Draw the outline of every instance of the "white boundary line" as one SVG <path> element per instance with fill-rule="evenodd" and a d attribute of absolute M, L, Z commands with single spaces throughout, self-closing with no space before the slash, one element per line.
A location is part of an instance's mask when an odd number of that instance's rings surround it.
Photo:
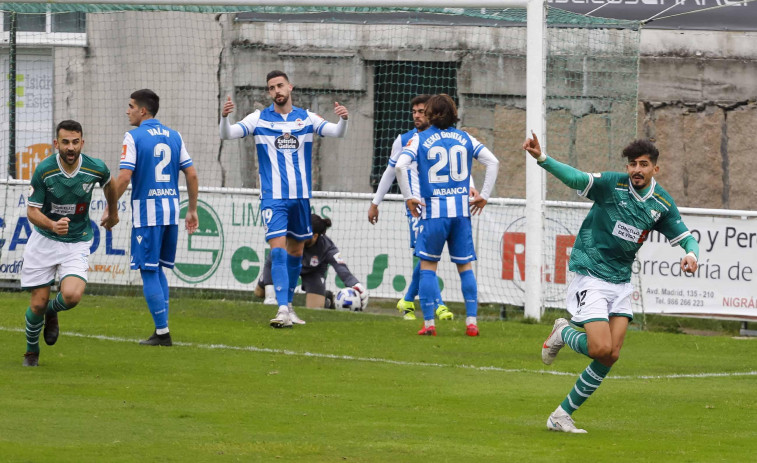
<path fill-rule="evenodd" d="M 300 352 L 283 349 L 260 348 L 253 346 L 232 346 L 221 344 L 204 344 L 184 342 L 174 342 L 175 346 L 190 347 L 207 350 L 228 350 L 235 351 L 277 354 L 289 356 L 364 362 L 403 366 L 445 368 L 457 368 L 478 371 L 489 371 L 507 373 L 526 373 L 559 376 L 565 376 L 576 377 L 580 372 L 566 372 L 546 370 L 513 369 L 491 366 L 460 365 L 452 364 L 416 362 L 367 357 L 359 357 L 347 355 L 330 354 L 307 352 Z M 605 379 L 634 380 L 707 378 L 757 376 L 757 371 L 747 371 L 745 372 L 732 372 L 659 375 L 639 375 L 609 376 Z M 64 336 L 76 337 L 80 338 L 127 343 L 136 343 L 140 340 L 102 335 L 93 335 L 71 332 L 66 332 Z M 21 333 L 25 330 L 18 328 L 0 327 L 0 331 Z"/>

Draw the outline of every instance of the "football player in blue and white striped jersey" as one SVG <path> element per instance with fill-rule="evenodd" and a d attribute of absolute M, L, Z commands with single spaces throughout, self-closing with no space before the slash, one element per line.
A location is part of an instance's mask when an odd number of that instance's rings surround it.
<path fill-rule="evenodd" d="M 375 194 L 368 211 L 368 219 L 371 224 L 377 224 L 379 217 L 379 212 L 378 208 L 384 197 L 389 191 L 396 177 L 395 170 L 397 161 L 402 153 L 403 149 L 414 135 L 425 130 L 430 126 L 425 114 L 425 104 L 432 95 L 422 94 L 413 98 L 410 102 L 411 112 L 414 125 L 413 129 L 398 136 L 392 144 L 391 152 L 387 167 L 383 173 Z M 416 320 L 414 300 L 418 293 L 420 274 L 420 260 L 414 267 L 410 283 L 404 297 L 399 300 L 396 307 L 402 313 L 405 320 Z M 410 210 L 406 208 L 407 217 L 409 226 L 410 248 L 414 250 L 417 237 L 420 230 L 420 218 L 412 216 Z M 437 294 L 435 298 L 437 307 L 436 314 L 442 320 L 452 320 L 454 315 L 443 302 L 441 294 Z M 408 169 L 408 180 L 411 190 L 417 188 L 417 169 Z"/>
<path fill-rule="evenodd" d="M 477 318 L 477 285 L 471 264 L 476 258 L 473 242 L 470 216 L 480 212 L 486 204 L 496 179 L 499 162 L 489 150 L 469 134 L 452 126 L 458 121 L 456 104 L 448 94 L 433 95 L 426 104 L 425 111 L 431 127 L 413 136 L 404 149 L 396 167 L 398 181 L 407 205 L 415 217 L 420 216 L 422 230 L 416 242 L 415 255 L 421 259 L 420 297 L 424 318 L 424 326 L 418 334 L 435 336 L 434 311 L 435 305 L 434 296 L 438 291 L 436 269 L 446 242 L 452 262 L 457 263 L 466 309 L 466 333 L 470 336 L 478 336 Z M 471 167 L 474 158 L 486 166 L 485 180 L 481 192 L 471 198 L 469 194 Z M 407 180 L 407 172 L 414 160 L 417 164 L 420 192 L 412 191 Z"/>
<path fill-rule="evenodd" d="M 331 123 L 311 111 L 293 106 L 291 99 L 292 85 L 284 71 L 271 71 L 266 78 L 268 92 L 274 103 L 263 110 L 256 110 L 234 125 L 227 119 L 235 106 L 229 96 L 223 106 L 219 130 L 221 139 L 235 139 L 252 135 L 255 141 L 259 168 L 261 212 L 266 228 L 266 239 L 271 247 L 272 266 L 271 271 L 279 309 L 276 316 L 270 323 L 275 328 L 289 327 L 301 321 L 291 307 L 294 290 L 300 273 L 304 242 L 312 237 L 310 215 L 312 142 L 314 134 L 326 137 L 343 137 L 347 129 L 349 113 L 346 107 L 335 102 L 334 111 L 339 117 L 338 124 Z"/>
<path fill-rule="evenodd" d="M 172 342 L 168 328 L 169 294 L 168 282 L 162 268 L 173 268 L 176 254 L 180 210 L 179 205 L 179 171 L 185 174 L 189 199 L 184 225 L 190 234 L 198 228 L 197 202 L 199 181 L 196 170 L 180 134 L 162 124 L 155 117 L 159 109 L 159 97 L 152 90 L 142 89 L 131 93 L 126 113 L 131 125 L 137 127 L 125 134 L 119 174 L 116 183 L 118 198 L 122 195 L 131 181 L 132 185 L 131 201 L 132 209 L 131 270 L 139 269 L 143 282 L 143 292 L 155 324 L 155 333 L 139 344 L 171 346 Z"/>

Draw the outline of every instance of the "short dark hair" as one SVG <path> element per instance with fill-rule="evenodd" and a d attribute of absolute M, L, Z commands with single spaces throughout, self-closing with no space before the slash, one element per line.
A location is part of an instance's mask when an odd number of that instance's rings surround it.
<path fill-rule="evenodd" d="M 266 84 L 272 79 L 278 77 L 284 77 L 288 83 L 289 79 L 286 73 L 282 71 L 278 70 L 274 70 L 270 72 L 269 72 L 266 77 Z"/>
<path fill-rule="evenodd" d="M 73 132 L 77 132 L 83 135 L 83 130 L 82 126 L 79 122 L 72 120 L 64 120 L 59 123 L 56 128 L 56 138 L 58 137 L 60 130 L 67 130 Z"/>
<path fill-rule="evenodd" d="M 443 130 L 450 127 L 459 121 L 457 113 L 457 108 L 452 98 L 446 94 L 432 95 L 426 103 L 425 110 L 426 117 L 429 121 L 429 123 Z"/>
<path fill-rule="evenodd" d="M 312 229 L 313 233 L 316 233 L 320 235 L 325 234 L 326 230 L 332 226 L 332 222 L 330 218 L 323 218 L 316 214 L 311 214 L 311 219 Z"/>
<path fill-rule="evenodd" d="M 159 97 L 156 93 L 149 89 L 142 89 L 133 92 L 129 97 L 134 100 L 138 106 L 146 109 L 150 115 L 155 116 L 157 115 L 159 108 Z"/>
<path fill-rule="evenodd" d="M 410 104 L 411 108 L 414 106 L 421 104 L 426 104 L 427 102 L 431 97 L 431 95 L 427 94 L 419 94 L 411 100 Z"/>
<path fill-rule="evenodd" d="M 622 156 L 626 158 L 629 162 L 645 154 L 649 155 L 651 162 L 656 164 L 659 156 L 659 152 L 653 142 L 647 139 L 637 139 L 632 142 L 623 149 Z"/>

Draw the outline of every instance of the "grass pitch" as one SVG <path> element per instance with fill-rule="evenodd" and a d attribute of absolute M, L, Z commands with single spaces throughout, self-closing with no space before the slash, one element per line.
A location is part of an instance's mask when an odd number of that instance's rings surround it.
<path fill-rule="evenodd" d="M 167 348 L 136 345 L 152 331 L 151 319 L 142 298 L 86 296 L 76 309 L 60 314 L 61 337 L 53 348 L 43 344 L 39 368 L 22 368 L 24 308 L 28 305 L 28 293 L 0 293 L 0 446 L 0 462 L 197 462 L 212 461 L 393 462 L 566 461 L 660 462 L 745 461 L 757 452 L 757 340 L 630 331 L 619 361 L 601 387 L 573 417 L 590 434 L 570 435 L 546 431 L 545 420 L 567 393 L 590 360 L 565 348 L 549 369 L 540 363 L 540 347 L 552 324 L 482 321 L 480 338 L 466 338 L 463 320 L 439 322 L 437 338 L 416 336 L 421 322 L 407 322 L 396 316 L 297 309 L 308 325 L 277 331 L 267 325 L 276 310 L 253 303 L 182 298 L 172 300 L 171 326 L 175 347 Z"/>

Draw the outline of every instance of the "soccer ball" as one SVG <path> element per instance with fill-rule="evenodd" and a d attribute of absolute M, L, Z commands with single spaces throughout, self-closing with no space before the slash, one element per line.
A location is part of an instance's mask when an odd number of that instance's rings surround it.
<path fill-rule="evenodd" d="M 360 295 L 352 288 L 342 288 L 337 294 L 335 298 L 335 307 L 337 310 L 354 311 L 362 311 Z"/>

